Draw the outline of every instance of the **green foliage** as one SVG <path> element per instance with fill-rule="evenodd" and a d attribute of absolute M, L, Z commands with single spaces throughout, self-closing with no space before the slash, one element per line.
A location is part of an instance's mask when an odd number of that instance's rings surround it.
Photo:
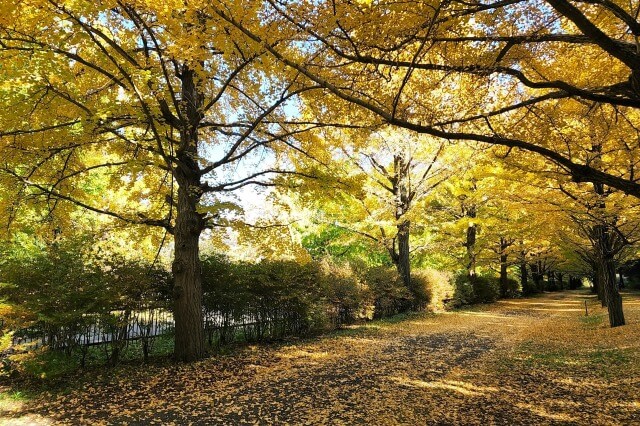
<path fill-rule="evenodd" d="M 92 346 L 83 351 L 75 351 L 70 354 L 60 351 L 53 351 L 41 349 L 30 353 L 15 355 L 10 358 L 5 366 L 4 374 L 18 373 L 27 378 L 37 379 L 47 383 L 51 383 L 77 373 L 78 366 L 87 369 L 102 367 L 106 364 L 111 363 L 111 355 L 107 348 L 99 346 Z M 171 355 L 173 351 L 173 337 L 166 335 L 155 338 L 149 354 L 149 358 L 158 359 L 165 358 Z M 125 362 L 141 360 L 142 343 L 139 339 L 128 343 L 123 348 L 119 360 Z"/>
<path fill-rule="evenodd" d="M 126 342 L 126 324 L 132 311 L 142 307 L 167 301 L 170 276 L 166 271 L 138 260 L 127 259 L 121 256 L 90 252 L 91 246 L 86 238 L 78 237 L 46 245 L 24 246 L 16 243 L 2 247 L 2 256 L 0 268 L 0 292 L 6 303 L 0 311 L 10 330 L 24 329 L 21 334 L 32 335 L 53 349 L 64 349 L 67 355 L 79 350 L 84 361 L 87 351 L 85 339 L 92 333 L 91 328 L 97 325 L 99 330 L 112 336 L 109 357 L 113 364 L 117 361 Z M 21 312 L 20 319 L 16 321 L 16 312 Z"/>
<path fill-rule="evenodd" d="M 498 277 L 489 276 L 475 275 L 471 280 L 472 288 L 473 286 L 474 303 L 490 303 L 496 301 L 500 296 L 500 285 Z"/>
<path fill-rule="evenodd" d="M 354 238 L 354 232 L 332 225 L 324 225 L 315 233 L 305 232 L 301 240 L 302 245 L 308 252 L 312 258 L 319 261 L 327 257 L 335 261 L 363 262 L 370 266 L 377 265 L 390 265 L 390 260 L 388 254 L 377 245 L 366 239 L 358 238 Z"/>
<path fill-rule="evenodd" d="M 3 248 L 0 272 L 1 294 L 9 304 L 18 305 L 30 313 L 26 325 L 37 323 L 44 325 L 51 337 L 51 341 L 66 344 L 86 322 L 86 314 L 107 312 L 112 295 L 112 287 L 102 286 L 99 265 L 83 256 L 81 241 L 69 241 L 64 243 L 41 247 L 29 253 L 19 249 L 12 250 L 12 246 Z"/>
<path fill-rule="evenodd" d="M 454 289 L 454 293 L 452 299 L 448 301 L 447 305 L 453 308 L 473 303 L 475 299 L 473 287 L 469 278 L 465 272 L 460 271 L 455 274 L 453 281 Z"/>
<path fill-rule="evenodd" d="M 499 281 L 500 289 L 500 298 L 514 298 L 520 296 L 520 286 L 519 282 L 511 278 L 507 278 L 506 282 Z"/>
<path fill-rule="evenodd" d="M 259 263 L 233 262 L 221 255 L 208 255 L 203 260 L 203 289 L 210 343 L 224 343 L 238 338 L 257 341 L 304 335 L 334 328 L 360 320 L 390 316 L 410 309 L 413 304 L 413 297 L 410 291 L 404 287 L 395 269 L 386 267 L 367 268 L 364 264 L 333 262 L 327 259 L 302 264 L 291 261 L 263 261 Z"/>
<path fill-rule="evenodd" d="M 405 287 L 400 277 L 395 268 L 385 267 L 374 267 L 367 270 L 364 276 L 365 282 L 372 294 L 375 308 L 374 313 L 374 317 L 379 318 L 390 316 L 409 310 L 412 306 L 414 302 L 414 298 L 409 289 Z"/>
<path fill-rule="evenodd" d="M 454 281 L 455 291 L 451 305 L 455 307 L 467 304 L 476 303 L 490 303 L 496 301 L 500 296 L 500 283 L 498 277 L 480 275 L 476 275 L 472 277 L 468 277 L 465 273 L 460 272 L 456 274 Z"/>
<path fill-rule="evenodd" d="M 324 328 L 326 321 L 324 314 L 318 307 L 320 303 L 319 270 L 316 263 L 301 264 L 291 261 L 265 261 L 255 264 L 243 262 L 234 264 L 221 255 L 209 255 L 203 259 L 203 301 L 207 314 L 207 325 L 210 343 L 231 341 L 235 338 L 239 329 L 245 340 L 258 340 L 277 339 L 292 335 L 302 335 Z"/>

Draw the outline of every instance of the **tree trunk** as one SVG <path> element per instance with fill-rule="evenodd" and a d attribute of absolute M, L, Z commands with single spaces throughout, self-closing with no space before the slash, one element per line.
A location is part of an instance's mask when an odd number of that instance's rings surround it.
<path fill-rule="evenodd" d="M 198 156 L 198 125 L 202 118 L 201 108 L 203 99 L 196 87 L 194 72 L 187 67 L 183 67 L 181 76 L 182 86 L 183 114 L 186 121 L 180 131 L 180 145 L 176 151 L 177 165 L 174 171 L 174 176 L 178 185 L 177 210 L 174 231 L 174 261 L 172 267 L 174 282 L 175 358 L 179 361 L 194 361 L 205 356 L 205 346 L 202 301 L 201 266 L 199 255 L 199 239 L 205 224 L 203 216 L 197 209 L 203 190 L 199 166 L 196 160 Z"/>
<path fill-rule="evenodd" d="M 625 324 L 622 303 L 622 299 L 618 291 L 615 274 L 615 260 L 613 255 L 612 240 L 612 236 L 607 225 L 600 224 L 593 227 L 596 244 L 596 276 L 598 276 L 599 291 L 602 295 L 603 306 L 607 307 L 611 327 L 617 327 Z"/>
<path fill-rule="evenodd" d="M 501 297 L 507 296 L 508 288 L 508 273 L 507 275 L 508 263 L 507 265 L 508 257 L 507 250 L 510 245 L 507 239 L 501 236 L 500 241 L 500 276 L 499 281 L 500 283 Z"/>
<path fill-rule="evenodd" d="M 557 282 L 559 290 L 564 290 L 563 277 L 564 279 L 563 273 L 559 272 L 557 274 Z"/>
<path fill-rule="evenodd" d="M 477 236 L 477 225 L 474 220 L 476 217 L 476 207 L 473 205 L 468 208 L 466 215 L 469 219 L 467 228 L 465 245 L 467 257 L 467 274 L 473 283 L 473 279 L 476 275 L 476 258 L 475 247 Z"/>
<path fill-rule="evenodd" d="M 178 210 L 174 232 L 175 248 L 175 256 L 172 269 L 174 276 L 174 297 L 175 341 L 175 358 L 180 361 L 193 361 L 201 358 L 205 355 L 204 340 L 204 330 L 202 314 L 202 301 L 201 268 L 199 256 L 199 239 L 201 231 L 201 218 L 196 211 L 196 207 L 187 187 L 179 186 L 178 191 Z"/>
<path fill-rule="evenodd" d="M 410 221 L 405 221 L 397 226 L 398 231 L 397 235 L 398 249 L 398 257 L 397 266 L 398 272 L 404 284 L 407 288 L 411 289 L 411 282 L 410 259 L 409 253 L 410 249 L 409 241 L 410 233 Z"/>
<path fill-rule="evenodd" d="M 618 291 L 615 275 L 616 267 L 615 262 L 614 235 L 611 229 L 611 224 L 605 213 L 605 200 L 607 195 L 603 183 L 593 183 L 594 190 L 600 197 L 600 202 L 597 207 L 599 214 L 600 223 L 593 227 L 594 237 L 592 240 L 595 244 L 596 261 L 601 279 L 599 284 L 602 290 L 603 298 L 608 310 L 610 325 L 612 327 L 620 326 L 625 324 L 622 303 L 622 299 Z M 594 160 L 594 164 L 597 168 L 601 163 L 602 146 L 598 144 L 592 144 L 592 151 L 595 155 Z"/>
<path fill-rule="evenodd" d="M 611 257 L 606 260 L 606 272 L 605 295 L 609 317 L 610 326 L 615 327 L 625 325 L 625 321 L 622 303 L 622 298 L 618 290 L 615 274 L 615 260 Z"/>
<path fill-rule="evenodd" d="M 523 295 L 528 295 L 532 293 L 531 289 L 529 287 L 528 280 L 528 276 L 527 265 L 525 261 L 522 261 L 519 266 L 520 270 L 520 282 L 522 290 Z"/>
<path fill-rule="evenodd" d="M 592 289 L 592 293 L 596 294 L 597 298 L 601 303 L 604 308 L 605 305 L 604 300 L 604 296 L 602 290 L 601 275 L 596 261 L 592 266 L 593 270 L 592 285 L 593 283 Z"/>
<path fill-rule="evenodd" d="M 397 233 L 395 240 L 397 243 L 397 252 L 394 243 L 392 257 L 405 287 L 414 294 L 411 282 L 410 259 L 410 222 L 405 216 L 410 209 L 413 196 L 410 186 L 409 166 L 410 160 L 404 156 L 407 154 L 396 154 L 393 159 L 394 163 L 393 175 L 389 177 L 392 186 L 392 190 L 395 200 L 395 210 L 394 214 L 396 219 Z"/>

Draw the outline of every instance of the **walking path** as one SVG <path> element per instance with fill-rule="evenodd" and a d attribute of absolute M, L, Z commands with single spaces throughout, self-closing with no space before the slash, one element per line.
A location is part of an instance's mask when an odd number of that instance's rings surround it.
<path fill-rule="evenodd" d="M 11 424 L 199 424 L 251 425 L 255 424 L 336 425 L 513 424 L 640 424 L 640 295 L 626 295 L 625 311 L 629 326 L 608 329 L 606 313 L 585 291 L 547 294 L 536 298 L 509 300 L 449 313 L 416 315 L 399 322 L 377 322 L 316 339 L 281 345 L 248 347 L 229 356 L 217 356 L 194 364 L 141 367 L 128 367 L 84 381 L 83 387 L 68 394 L 43 397 L 0 412 L 0 423 Z M 585 318 L 585 299 L 590 310 Z"/>

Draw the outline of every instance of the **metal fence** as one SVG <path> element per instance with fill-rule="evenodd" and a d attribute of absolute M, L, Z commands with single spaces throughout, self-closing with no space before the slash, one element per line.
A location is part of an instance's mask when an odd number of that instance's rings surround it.
<path fill-rule="evenodd" d="M 105 314 L 92 314 L 84 315 L 71 325 L 63 327 L 50 325 L 45 322 L 39 322 L 30 327 L 15 331 L 12 338 L 12 347 L 30 350 L 39 348 L 45 345 L 55 349 L 63 349 L 73 346 L 90 346 L 111 343 L 115 341 L 129 341 L 146 338 L 151 338 L 172 333 L 174 326 L 173 314 L 164 306 L 154 306 L 152 307 L 143 307 L 132 311 L 120 310 L 112 311 Z"/>

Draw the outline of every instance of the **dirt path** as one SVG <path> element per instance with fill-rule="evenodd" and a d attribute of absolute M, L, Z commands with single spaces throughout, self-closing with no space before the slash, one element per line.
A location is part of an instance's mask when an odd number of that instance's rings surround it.
<path fill-rule="evenodd" d="M 134 368 L 119 370 L 115 376 L 92 377 L 81 389 L 65 395 L 29 401 L 4 413 L 5 424 L 226 424 L 361 424 L 384 425 L 411 424 L 640 424 L 640 296 L 627 296 L 626 313 L 630 325 L 616 329 L 606 327 L 606 317 L 595 301 L 584 293 L 572 293 L 548 294 L 538 298 L 513 300 L 451 313 L 417 316 L 398 323 L 375 323 L 319 339 L 283 346 L 250 347 L 232 356 L 212 358 L 195 364 L 179 366 L 152 366 L 145 372 Z M 584 300 L 588 301 L 590 316 L 584 317 Z"/>

